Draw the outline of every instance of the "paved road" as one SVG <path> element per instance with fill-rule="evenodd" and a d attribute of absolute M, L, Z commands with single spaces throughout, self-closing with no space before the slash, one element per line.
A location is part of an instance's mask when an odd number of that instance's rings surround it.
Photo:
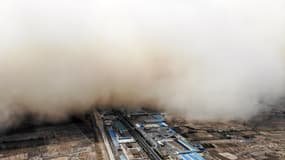
<path fill-rule="evenodd" d="M 121 121 L 128 129 L 131 135 L 135 138 L 138 143 L 144 150 L 148 155 L 150 159 L 155 160 L 163 160 L 155 150 L 148 144 L 144 138 L 145 137 L 142 137 L 136 129 L 136 128 L 132 126 L 130 122 L 128 121 L 126 117 L 125 117 L 120 113 L 118 113 L 118 115 Z"/>
<path fill-rule="evenodd" d="M 104 143 L 107 150 L 108 154 L 110 160 L 115 160 L 115 158 L 111 148 L 111 146 L 108 139 L 104 129 L 104 125 L 103 122 L 100 117 L 98 113 L 99 112 L 94 111 L 93 114 L 96 120 L 97 125 L 101 133 L 103 140 Z"/>

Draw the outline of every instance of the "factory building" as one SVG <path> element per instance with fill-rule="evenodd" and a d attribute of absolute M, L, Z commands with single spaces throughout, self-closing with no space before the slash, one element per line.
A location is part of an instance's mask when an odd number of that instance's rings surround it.
<path fill-rule="evenodd" d="M 183 137 L 177 133 L 171 128 L 168 125 L 165 121 L 165 117 L 161 114 L 156 112 L 151 112 L 143 110 L 136 111 L 129 112 L 128 111 L 124 112 L 124 116 L 127 120 L 134 128 L 143 138 L 146 142 L 162 159 L 189 160 L 205 160 L 200 154 L 200 150 L 192 145 Z M 136 160 L 141 159 L 148 159 L 145 153 L 130 133 L 128 129 L 131 129 L 126 127 L 127 124 L 121 120 L 122 116 L 119 114 L 113 114 L 107 113 L 108 117 L 104 127 L 108 128 L 110 136 L 117 154 L 118 159 Z"/>
<path fill-rule="evenodd" d="M 132 115 L 129 119 L 133 125 L 137 130 L 146 140 L 149 145 L 154 148 L 157 153 L 164 159 L 168 159 L 189 160 L 205 160 L 200 154 L 200 150 L 192 145 L 183 137 L 170 128 L 168 126 L 163 115 L 155 113 L 143 114 L 145 115 L 132 113 Z"/>
<path fill-rule="evenodd" d="M 116 129 L 117 137 L 117 141 L 120 143 L 130 143 L 135 142 L 134 138 L 132 137 L 125 126 L 119 121 L 114 121 L 113 123 L 113 127 L 115 131 Z"/>
<path fill-rule="evenodd" d="M 143 150 L 136 142 L 132 135 L 131 135 L 126 127 L 118 118 L 113 112 L 109 111 L 108 112 L 104 112 L 103 111 L 104 115 L 101 115 L 102 121 L 103 119 L 105 130 L 107 131 L 109 140 L 110 140 L 112 149 L 116 159 L 121 160 L 149 160 L 148 156 L 147 155 Z"/>

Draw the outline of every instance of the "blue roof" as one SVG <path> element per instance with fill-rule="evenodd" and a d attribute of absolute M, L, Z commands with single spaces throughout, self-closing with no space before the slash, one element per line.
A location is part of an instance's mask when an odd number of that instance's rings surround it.
<path fill-rule="evenodd" d="M 120 160 L 127 160 L 127 159 L 124 155 L 120 155 Z"/>
<path fill-rule="evenodd" d="M 180 154 L 183 159 L 186 160 L 205 160 L 198 152 L 198 150 L 194 147 L 187 141 L 183 139 L 180 139 L 179 137 L 178 142 L 182 145 L 191 152 L 189 153 L 185 153 L 187 152 Z"/>
<path fill-rule="evenodd" d="M 196 160 L 206 160 L 198 153 L 195 152 L 193 153 L 188 154 L 193 156 L 191 157 L 195 157 Z"/>
<path fill-rule="evenodd" d="M 160 126 L 163 127 L 167 127 L 168 125 L 168 124 L 164 122 L 160 122 Z"/>
<path fill-rule="evenodd" d="M 181 155 L 183 159 L 184 160 L 194 160 L 192 158 L 187 155 L 189 154 L 181 154 Z"/>
<path fill-rule="evenodd" d="M 118 140 L 117 142 L 116 136 L 113 130 L 109 129 L 111 130 L 108 130 L 109 134 L 110 135 L 112 140 L 114 144 L 114 146 L 118 147 L 119 145 Z"/>
<path fill-rule="evenodd" d="M 180 154 L 183 159 L 184 160 L 205 160 L 200 154 L 193 152 L 195 153 L 185 154 Z"/>
<path fill-rule="evenodd" d="M 179 142 L 184 148 L 188 149 L 193 152 L 195 152 L 199 151 L 188 142 L 181 139 L 178 139 L 177 142 Z"/>

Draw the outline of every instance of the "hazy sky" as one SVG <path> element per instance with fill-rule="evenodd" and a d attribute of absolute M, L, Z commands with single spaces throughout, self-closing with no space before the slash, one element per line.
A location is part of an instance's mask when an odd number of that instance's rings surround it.
<path fill-rule="evenodd" d="M 170 112 L 181 113 L 188 119 L 241 119 L 248 118 L 265 108 L 267 103 L 273 103 L 284 95 L 285 71 L 284 67 L 285 37 L 285 0 L 147 0 L 143 1 L 129 0 L 26 0 L 1 0 L 0 5 L 0 125 L 5 127 L 20 122 L 23 116 L 27 114 L 33 114 L 40 120 L 56 121 L 66 118 L 71 114 L 84 112 L 94 105 L 136 106 L 149 105 L 162 108 Z"/>

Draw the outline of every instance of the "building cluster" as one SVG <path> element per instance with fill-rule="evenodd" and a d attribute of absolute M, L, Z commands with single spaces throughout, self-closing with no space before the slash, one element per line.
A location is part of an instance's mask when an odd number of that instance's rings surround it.
<path fill-rule="evenodd" d="M 186 139 L 175 131 L 165 122 L 165 117 L 160 113 L 141 109 L 134 111 L 125 110 L 120 112 L 127 120 L 131 125 L 136 132 L 147 142 L 148 146 L 144 146 L 141 148 L 133 137 L 129 132 L 127 127 L 119 120 L 121 119 L 117 117 L 115 112 L 109 111 L 102 112 L 102 117 L 106 131 L 109 135 L 114 150 L 117 157 L 123 157 L 127 159 L 133 159 L 133 157 L 137 157 L 134 159 L 148 159 L 145 152 L 142 148 L 150 147 L 152 149 L 158 154 L 161 159 L 178 160 L 205 160 L 201 155 L 204 149 L 201 145 L 193 145 L 189 143 Z M 136 146 L 136 156 L 134 156 L 127 151 L 130 151 L 128 146 Z"/>
<path fill-rule="evenodd" d="M 177 132 L 184 136 L 192 144 L 198 143 L 202 145 L 206 150 L 204 154 L 205 159 L 210 160 L 241 160 L 239 159 L 248 160 L 281 160 L 285 159 L 285 127 L 284 129 L 285 123 L 284 119 L 279 119 L 279 124 L 284 123 L 276 128 L 271 126 L 271 119 L 269 119 L 265 122 L 270 126 L 264 126 L 264 123 L 260 128 L 247 123 L 241 123 L 236 121 L 228 122 L 215 122 L 195 121 L 187 122 L 181 119 L 177 118 L 176 120 L 171 119 L 171 124 Z M 275 124 L 275 117 L 274 119 L 273 119 Z"/>
<path fill-rule="evenodd" d="M 114 155 L 116 159 L 125 160 L 147 160 L 149 159 L 147 155 L 129 132 L 125 125 L 119 120 L 117 115 L 115 115 L 113 111 L 107 110 L 105 110 L 101 112 L 101 117 L 103 121 L 104 125 L 105 132 L 107 133 L 109 141 L 111 142 L 111 147 Z"/>
<path fill-rule="evenodd" d="M 124 109 L 117 110 L 109 109 L 100 109 L 78 117 L 65 123 L 33 125 L 27 123 L 14 130 L 0 134 L 0 160 L 95 160 L 202 160 L 278 160 L 285 160 L 285 111 L 284 107 L 274 107 L 271 112 L 267 112 L 261 113 L 249 121 L 244 122 L 234 121 L 223 122 L 211 121 L 186 121 L 180 117 L 176 117 L 147 109 L 128 110 Z"/>

